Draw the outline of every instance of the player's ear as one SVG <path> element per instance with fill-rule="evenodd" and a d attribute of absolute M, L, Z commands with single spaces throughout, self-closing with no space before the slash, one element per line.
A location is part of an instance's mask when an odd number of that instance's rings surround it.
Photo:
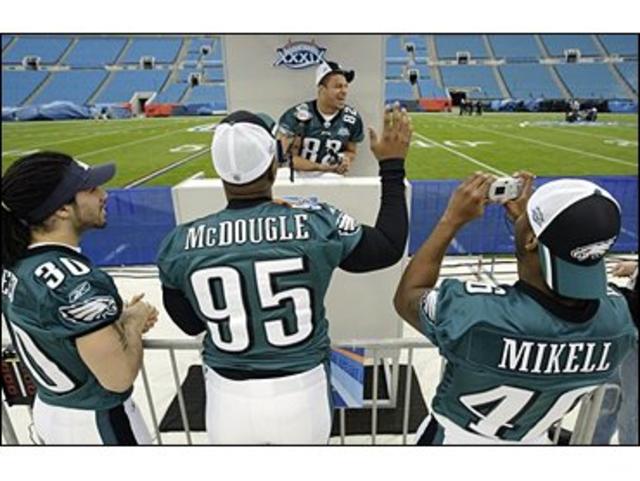
<path fill-rule="evenodd" d="M 527 252 L 533 252 L 537 250 L 538 246 L 538 240 L 534 233 L 531 231 L 526 234 L 524 247 Z"/>

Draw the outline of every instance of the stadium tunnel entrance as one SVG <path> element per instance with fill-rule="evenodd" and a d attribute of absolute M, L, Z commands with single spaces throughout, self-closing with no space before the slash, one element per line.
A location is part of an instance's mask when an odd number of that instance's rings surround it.
<path fill-rule="evenodd" d="M 467 100 L 467 91 L 459 90 L 449 90 L 449 94 L 451 98 L 452 104 L 454 106 L 459 106 L 462 100 Z"/>
<path fill-rule="evenodd" d="M 155 93 L 153 92 L 136 92 L 133 96 L 130 102 L 132 114 L 135 116 L 140 116 L 144 115 L 146 103 L 151 100 Z"/>

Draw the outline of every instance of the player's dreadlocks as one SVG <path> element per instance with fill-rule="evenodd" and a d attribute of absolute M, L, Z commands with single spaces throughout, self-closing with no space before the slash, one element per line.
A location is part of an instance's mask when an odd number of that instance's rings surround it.
<path fill-rule="evenodd" d="M 21 158 L 9 167 L 2 177 L 2 265 L 4 269 L 10 267 L 23 256 L 30 242 L 31 234 L 31 227 L 38 225 L 27 221 L 29 213 L 46 201 L 61 180 L 65 171 L 65 167 L 74 160 L 66 154 L 52 152 L 39 152 Z"/>

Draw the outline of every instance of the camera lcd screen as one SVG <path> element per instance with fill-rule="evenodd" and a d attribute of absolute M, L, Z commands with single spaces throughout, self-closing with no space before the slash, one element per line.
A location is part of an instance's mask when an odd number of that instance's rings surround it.
<path fill-rule="evenodd" d="M 495 193 L 497 195 L 501 195 L 505 193 L 506 189 L 504 186 L 498 186 L 497 188 L 496 186 Z"/>

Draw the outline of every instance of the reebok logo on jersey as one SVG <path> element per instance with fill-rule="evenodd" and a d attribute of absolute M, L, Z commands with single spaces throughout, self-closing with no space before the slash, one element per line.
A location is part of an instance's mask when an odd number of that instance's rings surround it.
<path fill-rule="evenodd" d="M 87 293 L 90 289 L 90 285 L 87 281 L 83 282 L 71 291 L 68 296 L 68 300 L 71 304 L 75 302 Z"/>
<path fill-rule="evenodd" d="M 604 256 L 616 239 L 615 236 L 604 241 L 601 241 L 584 246 L 578 247 L 574 249 L 570 252 L 571 257 L 581 262 L 590 259 L 598 259 Z"/>
<path fill-rule="evenodd" d="M 342 212 L 338 216 L 336 224 L 340 235 L 350 235 L 356 233 L 360 227 L 357 221 L 346 213 Z"/>
<path fill-rule="evenodd" d="M 102 321 L 113 315 L 117 314 L 118 310 L 116 302 L 114 298 L 110 296 L 95 296 L 83 301 L 67 306 L 63 306 L 59 308 L 60 315 L 65 319 L 72 322 L 79 322 L 90 323 L 98 321 Z"/>

